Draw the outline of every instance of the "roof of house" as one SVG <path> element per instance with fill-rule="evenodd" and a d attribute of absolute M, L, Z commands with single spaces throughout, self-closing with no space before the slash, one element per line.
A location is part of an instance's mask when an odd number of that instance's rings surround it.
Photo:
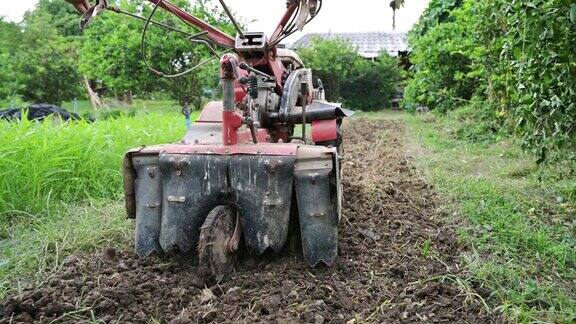
<path fill-rule="evenodd" d="M 323 39 L 336 39 L 347 40 L 357 47 L 359 54 L 366 58 L 376 58 L 383 50 L 392 56 L 398 56 L 398 52 L 407 52 L 409 49 L 406 33 L 386 32 L 361 32 L 359 33 L 311 33 L 304 36 L 295 42 L 292 46 L 292 48 L 296 49 L 309 46 L 313 39 L 319 37 Z"/>

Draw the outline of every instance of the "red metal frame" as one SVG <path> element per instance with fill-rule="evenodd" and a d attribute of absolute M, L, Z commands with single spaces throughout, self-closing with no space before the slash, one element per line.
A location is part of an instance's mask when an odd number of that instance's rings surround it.
<path fill-rule="evenodd" d="M 231 36 L 223 32 L 202 20 L 190 14 L 176 6 L 165 0 L 147 0 L 152 3 L 169 12 L 172 13 L 184 21 L 202 30 L 207 32 L 206 36 L 218 44 L 222 46 L 230 48 L 234 48 L 235 43 L 235 39 Z"/>
<path fill-rule="evenodd" d="M 235 39 L 233 36 L 229 35 L 199 18 L 198 18 L 166 0 L 148 0 L 148 1 L 169 12 L 175 15 L 185 22 L 206 32 L 207 37 L 219 45 L 230 48 L 234 48 L 235 43 Z M 271 38 L 271 42 L 275 41 L 281 36 L 281 32 L 299 6 L 297 2 L 291 2 L 288 6 L 286 11 L 274 32 Z M 87 0 L 64 0 L 73 5 L 77 11 L 83 14 L 91 7 Z"/>
<path fill-rule="evenodd" d="M 147 0 L 167 11 L 174 14 L 181 19 L 202 30 L 207 32 L 207 36 L 212 40 L 220 45 L 232 48 L 234 48 L 235 43 L 235 39 L 231 36 L 221 31 L 215 27 L 196 17 L 165 0 Z M 274 42 L 281 36 L 281 32 L 297 9 L 299 5 L 297 2 L 291 2 L 288 6 L 286 11 L 283 16 L 272 35 L 269 42 Z"/>
<path fill-rule="evenodd" d="M 226 54 L 221 58 L 220 65 L 220 76 L 222 81 L 223 87 L 224 102 L 222 116 L 223 134 L 223 145 L 234 145 L 238 143 L 238 138 L 237 131 L 242 125 L 243 117 L 239 114 L 235 112 L 237 100 L 235 95 L 237 87 L 239 86 L 237 81 L 238 77 L 238 57 L 233 54 Z"/>
<path fill-rule="evenodd" d="M 227 47 L 234 48 L 235 41 L 233 37 L 223 32 L 200 19 L 190 14 L 176 6 L 165 0 L 147 0 L 156 5 L 159 3 L 159 7 L 174 14 L 183 20 L 200 29 L 207 31 L 207 35 L 210 39 L 219 44 Z M 281 32 L 297 9 L 299 5 L 297 2 L 291 2 L 288 6 L 286 11 L 273 33 L 270 39 L 270 42 L 274 42 L 281 36 Z"/>
<path fill-rule="evenodd" d="M 144 147 L 130 152 L 132 154 L 136 154 L 142 156 L 146 155 L 171 154 L 194 154 L 217 155 L 260 155 L 287 156 L 296 155 L 298 148 L 301 145 L 288 143 L 283 144 L 269 143 L 259 143 L 257 144 L 240 144 L 232 146 L 218 145 L 188 144 L 169 144 Z"/>
<path fill-rule="evenodd" d="M 257 144 L 246 144 L 248 145 L 239 144 L 231 146 L 221 145 L 189 145 L 177 144 L 162 146 L 159 153 L 176 154 L 197 154 L 220 155 L 264 155 L 285 156 L 296 155 L 299 145 L 287 143 L 281 145 L 274 143 L 259 143 Z"/>
<path fill-rule="evenodd" d="M 236 145 L 239 141 L 238 129 L 242 126 L 243 118 L 232 106 L 244 99 L 247 91 L 237 82 L 239 77 L 247 75 L 246 71 L 237 68 L 241 53 L 237 55 L 231 54 L 225 54 L 221 59 L 220 71 L 223 82 L 229 85 L 233 84 L 233 90 L 226 94 L 223 102 L 228 102 L 228 108 L 222 110 L 223 138 L 224 145 Z M 180 8 L 166 0 L 147 0 L 153 4 L 175 15 L 185 22 L 206 32 L 205 36 L 215 43 L 223 47 L 234 49 L 236 40 L 231 36 Z M 276 45 L 266 49 L 265 55 L 260 58 L 247 59 L 246 62 L 252 67 L 272 74 L 276 80 L 276 93 L 281 96 L 283 89 L 282 78 L 286 70 L 276 55 Z M 282 35 L 282 31 L 295 13 L 299 5 L 297 1 L 291 1 L 270 39 L 270 43 L 275 43 Z M 333 138 L 336 131 L 335 121 L 323 121 L 315 123 L 312 128 L 314 137 L 325 140 Z M 82 14 L 87 11 L 89 5 L 86 0 L 65 0 L 73 5 Z M 287 141 L 289 135 L 285 132 L 276 132 L 274 138 Z M 258 132 L 257 137 L 261 137 L 263 133 Z M 243 142 L 245 133 L 241 136 Z"/>
<path fill-rule="evenodd" d="M 200 19 L 190 14 L 165 0 L 147 0 L 154 4 L 159 4 L 159 7 L 169 12 L 174 14 L 184 21 L 202 30 L 207 32 L 206 36 L 216 43 L 225 47 L 234 48 L 235 42 L 233 37 L 223 32 Z M 280 95 L 282 90 L 281 80 L 285 70 L 281 62 L 276 59 L 276 46 L 267 49 L 267 55 L 261 59 L 248 60 L 248 63 L 256 69 L 266 67 L 273 75 L 277 81 L 277 90 Z M 275 42 L 280 36 L 281 31 L 288 22 L 298 7 L 298 2 L 292 2 L 288 7 L 270 39 L 270 43 Z M 241 94 L 242 88 L 237 84 L 237 93 Z M 237 99 L 239 102 L 243 97 L 241 98 Z"/>
<path fill-rule="evenodd" d="M 281 35 L 282 30 L 286 25 L 289 21 L 291 17 L 294 13 L 298 7 L 300 5 L 296 2 L 292 2 L 288 7 L 280 22 L 273 33 L 271 37 L 271 42 L 275 42 Z"/>
<path fill-rule="evenodd" d="M 82 14 L 87 11 L 90 7 L 90 4 L 86 1 L 88 0 L 64 0 L 69 3 L 70 3 L 74 6 L 76 10 Z"/>
<path fill-rule="evenodd" d="M 195 122 L 208 123 L 222 123 L 222 103 L 215 101 L 209 101 L 203 109 L 199 118 Z"/>

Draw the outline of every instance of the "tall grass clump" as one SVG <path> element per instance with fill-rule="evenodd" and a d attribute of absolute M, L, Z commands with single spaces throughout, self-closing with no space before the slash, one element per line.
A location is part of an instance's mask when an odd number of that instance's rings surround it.
<path fill-rule="evenodd" d="M 90 198 L 118 198 L 121 194 L 122 183 L 121 166 L 123 155 L 129 148 L 144 145 L 174 142 L 180 139 L 185 132 L 183 118 L 177 114 L 165 115 L 155 113 L 133 117 L 124 116 L 114 119 L 90 123 L 84 122 L 56 123 L 53 119 L 42 122 L 27 121 L 17 122 L 0 122 L 0 223 L 4 231 L 14 218 L 27 217 L 44 213 L 56 202 L 77 202 Z"/>

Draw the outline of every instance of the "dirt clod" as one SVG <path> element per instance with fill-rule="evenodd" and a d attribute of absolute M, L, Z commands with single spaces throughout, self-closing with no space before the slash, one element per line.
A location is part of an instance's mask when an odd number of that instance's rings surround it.
<path fill-rule="evenodd" d="M 68 259 L 63 269 L 40 287 L 32 287 L 5 300 L 0 308 L 0 322 L 49 322 L 53 320 L 75 322 L 92 320 L 146 322 L 152 318 L 163 322 L 288 321 L 356 323 L 358 318 L 369 322 L 408 322 L 421 321 L 444 322 L 487 322 L 493 320 L 452 280 L 442 281 L 436 278 L 463 275 L 455 263 L 463 247 L 458 244 L 453 226 L 441 220 L 434 191 L 415 171 L 412 161 L 403 147 L 404 127 L 400 122 L 385 120 L 354 120 L 345 126 L 344 190 L 345 194 L 339 244 L 339 257 L 332 267 L 308 268 L 301 256 L 288 255 L 245 258 L 237 271 L 226 281 L 212 282 L 199 276 L 196 268 L 189 261 L 168 260 L 156 258 L 138 259 L 131 250 L 106 249 L 91 255 L 76 255 Z M 423 254 L 423 246 L 427 246 L 427 252 Z"/>

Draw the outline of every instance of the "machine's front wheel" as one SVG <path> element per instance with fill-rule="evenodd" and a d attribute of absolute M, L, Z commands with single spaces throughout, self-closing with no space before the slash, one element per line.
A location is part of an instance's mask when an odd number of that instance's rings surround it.
<path fill-rule="evenodd" d="M 231 251 L 229 247 L 230 241 L 233 237 L 236 226 L 236 214 L 233 208 L 228 206 L 216 206 L 208 215 L 201 228 L 198 246 L 199 266 L 209 271 L 219 280 L 234 271 L 237 261 L 236 253 Z"/>

